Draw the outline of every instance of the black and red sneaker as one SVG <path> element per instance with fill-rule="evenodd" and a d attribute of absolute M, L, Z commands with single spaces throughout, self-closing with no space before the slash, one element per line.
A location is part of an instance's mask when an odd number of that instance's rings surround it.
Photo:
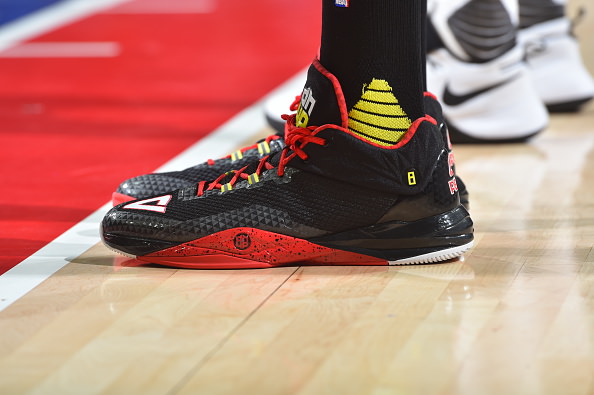
<path fill-rule="evenodd" d="M 146 262 L 178 267 L 197 268 L 256 268 L 286 265 L 363 265 L 410 264 L 438 262 L 458 257 L 473 245 L 473 224 L 467 211 L 460 203 L 452 156 L 444 135 L 444 129 L 429 115 L 413 121 L 401 141 L 394 145 L 381 145 L 362 138 L 348 129 L 348 115 L 340 84 L 317 60 L 309 70 L 307 90 L 321 104 L 314 109 L 310 119 L 320 119 L 315 113 L 321 110 L 330 122 L 319 126 L 295 127 L 296 115 L 288 116 L 284 150 L 209 182 L 203 181 L 191 187 L 119 205 L 108 212 L 102 223 L 102 237 L 106 245 L 119 252 Z"/>
<path fill-rule="evenodd" d="M 211 180 L 226 172 L 240 168 L 250 163 L 259 161 L 262 157 L 275 154 L 285 147 L 282 133 L 273 134 L 251 146 L 242 148 L 227 156 L 216 160 L 211 159 L 198 165 L 179 171 L 146 174 L 128 179 L 121 183 L 117 189 L 112 195 L 112 202 L 114 206 L 125 202 L 157 195 L 193 185 L 201 180 Z"/>

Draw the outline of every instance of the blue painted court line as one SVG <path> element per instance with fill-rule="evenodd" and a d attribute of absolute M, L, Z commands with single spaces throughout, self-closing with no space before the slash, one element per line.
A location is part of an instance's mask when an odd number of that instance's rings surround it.
<path fill-rule="evenodd" d="M 64 0 L 0 0 L 0 26 L 50 5 L 57 3 Z"/>

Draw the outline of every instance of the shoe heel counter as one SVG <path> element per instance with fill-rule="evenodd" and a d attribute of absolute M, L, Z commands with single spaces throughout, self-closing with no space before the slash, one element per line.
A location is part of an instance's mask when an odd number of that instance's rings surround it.
<path fill-rule="evenodd" d="M 437 215 L 456 208 L 460 205 L 460 199 L 454 165 L 454 156 L 449 147 L 447 142 L 444 137 L 444 143 L 440 151 L 430 174 L 430 178 L 424 185 L 423 189 L 418 194 L 401 196 L 393 207 L 389 209 L 379 222 L 395 221 L 415 221 L 419 219 Z M 445 132 L 440 129 L 434 132 L 439 134 L 445 137 Z M 439 124 L 434 127 L 438 128 Z"/>
<path fill-rule="evenodd" d="M 427 185 L 422 194 L 426 196 L 433 209 L 441 212 L 454 209 L 460 205 L 460 196 L 458 182 L 456 175 L 455 157 L 453 151 L 453 147 L 449 135 L 449 131 L 446 122 L 442 119 L 437 121 L 436 128 L 438 128 L 438 132 L 443 142 L 442 151 L 439 156 L 433 169 L 431 181 Z"/>
<path fill-rule="evenodd" d="M 438 126 L 443 139 L 445 148 L 447 153 L 447 168 L 448 188 L 454 203 L 458 206 L 462 200 L 461 193 L 464 190 L 466 194 L 466 190 L 465 185 L 460 185 L 461 181 L 457 174 L 456 170 L 455 157 L 448 127 L 445 121 L 442 121 Z"/>
<path fill-rule="evenodd" d="M 423 192 L 432 204 L 435 209 L 443 211 L 454 209 L 460 205 L 460 198 L 459 189 L 455 169 L 455 158 L 450 146 L 447 145 L 440 155 L 434 168 L 431 181 L 427 186 Z"/>

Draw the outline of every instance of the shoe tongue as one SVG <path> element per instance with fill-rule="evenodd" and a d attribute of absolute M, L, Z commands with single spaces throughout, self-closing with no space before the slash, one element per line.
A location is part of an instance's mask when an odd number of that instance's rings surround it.
<path fill-rule="evenodd" d="M 295 126 L 299 127 L 318 126 L 329 124 L 339 125 L 345 127 L 348 123 L 348 117 L 346 114 L 346 106 L 341 88 L 337 79 L 330 73 L 315 59 L 314 62 L 309 68 L 305 85 L 301 95 L 301 100 L 297 112 L 295 122 Z M 277 167 L 280 161 L 281 151 L 270 157 L 270 163 Z M 345 109 L 344 112 L 344 122 L 341 114 L 341 108 Z"/>
<path fill-rule="evenodd" d="M 301 97 L 301 101 L 297 113 L 295 123 L 297 127 L 318 126 L 329 124 L 344 126 L 342 121 L 340 107 L 345 108 L 344 97 L 337 79 L 328 72 L 316 61 L 317 64 L 312 64 L 309 69 L 307 79 Z"/>

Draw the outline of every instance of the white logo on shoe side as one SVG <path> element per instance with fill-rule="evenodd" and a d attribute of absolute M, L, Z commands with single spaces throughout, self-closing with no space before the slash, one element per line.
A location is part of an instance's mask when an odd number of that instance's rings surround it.
<path fill-rule="evenodd" d="M 313 93 L 311 88 L 305 88 L 301 96 L 301 100 L 299 108 L 297 112 L 296 121 L 296 126 L 301 127 L 305 127 L 308 125 L 311 114 L 316 103 L 316 99 L 313 97 Z"/>
<path fill-rule="evenodd" d="M 158 197 L 151 198 L 135 202 L 128 204 L 122 207 L 124 209 L 133 209 L 151 211 L 162 213 L 165 213 L 168 204 L 172 198 L 172 194 Z M 157 204 L 150 204 L 155 203 Z"/>

